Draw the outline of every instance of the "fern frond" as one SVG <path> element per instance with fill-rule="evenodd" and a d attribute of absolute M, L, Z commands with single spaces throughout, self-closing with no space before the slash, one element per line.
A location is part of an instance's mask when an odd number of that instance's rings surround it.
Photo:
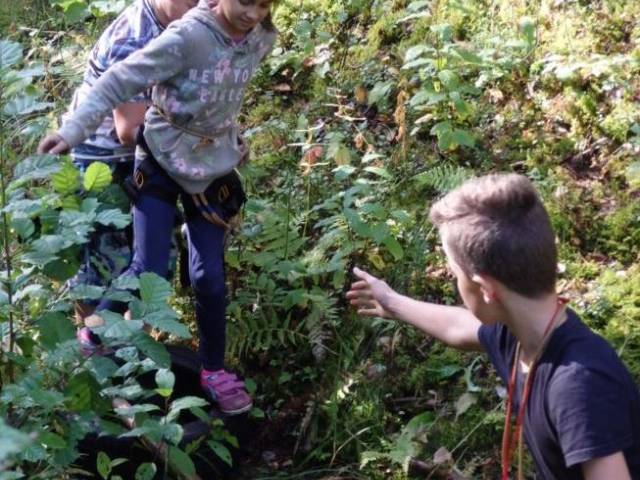
<path fill-rule="evenodd" d="M 472 176 L 472 172 L 464 167 L 446 164 L 434 167 L 413 177 L 413 179 L 419 186 L 431 188 L 441 194 L 445 193 L 455 188 Z"/>
<path fill-rule="evenodd" d="M 315 288 L 314 293 L 309 293 L 305 295 L 310 302 L 310 311 L 303 321 L 306 329 L 309 333 L 309 343 L 311 347 L 313 356 L 318 363 L 322 362 L 325 358 L 328 350 L 327 343 L 332 337 L 333 326 L 338 320 L 339 316 L 335 298 L 329 297 Z"/>

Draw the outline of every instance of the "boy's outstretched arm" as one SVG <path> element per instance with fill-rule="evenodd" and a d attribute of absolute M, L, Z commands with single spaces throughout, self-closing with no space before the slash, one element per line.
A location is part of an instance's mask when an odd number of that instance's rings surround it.
<path fill-rule="evenodd" d="M 477 331 L 482 323 L 469 311 L 461 307 L 446 306 L 418 301 L 402 295 L 394 291 L 383 280 L 379 279 L 356 267 L 353 271 L 354 275 L 359 279 L 353 283 L 350 290 L 346 295 L 352 305 L 357 306 L 359 314 L 397 319 L 410 324 L 453 347 L 466 350 L 482 350 Z"/>

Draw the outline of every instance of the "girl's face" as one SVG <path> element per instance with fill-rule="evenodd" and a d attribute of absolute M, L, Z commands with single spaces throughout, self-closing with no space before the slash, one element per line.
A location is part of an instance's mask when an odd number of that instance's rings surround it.
<path fill-rule="evenodd" d="M 217 11 L 219 19 L 221 19 L 225 28 L 230 35 L 235 36 L 244 35 L 265 19 L 270 12 L 273 0 L 218 0 L 218 4 L 213 11 Z"/>

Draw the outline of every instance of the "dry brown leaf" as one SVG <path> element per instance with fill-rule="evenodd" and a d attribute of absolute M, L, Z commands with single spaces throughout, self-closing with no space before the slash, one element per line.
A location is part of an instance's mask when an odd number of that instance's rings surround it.
<path fill-rule="evenodd" d="M 487 93 L 489 98 L 492 103 L 497 103 L 501 102 L 504 98 L 504 95 L 502 91 L 498 89 L 488 89 Z"/>
<path fill-rule="evenodd" d="M 290 85 L 285 83 L 281 83 L 272 87 L 272 90 L 279 92 L 290 92 L 292 89 Z"/>
<path fill-rule="evenodd" d="M 399 128 L 396 136 L 395 135 L 395 140 L 400 141 L 406 136 L 406 106 L 405 104 L 409 98 L 409 95 L 403 90 L 398 93 L 396 101 L 396 108 L 394 112 L 394 120 L 396 124 Z"/>
<path fill-rule="evenodd" d="M 324 153 L 323 147 L 319 145 L 316 145 L 307 150 L 304 154 L 299 164 L 302 170 L 302 175 L 307 175 L 310 173 L 313 166 Z"/>
<path fill-rule="evenodd" d="M 356 102 L 362 105 L 363 105 L 367 104 L 368 100 L 368 92 L 366 88 L 360 85 L 355 88 L 354 94 Z"/>

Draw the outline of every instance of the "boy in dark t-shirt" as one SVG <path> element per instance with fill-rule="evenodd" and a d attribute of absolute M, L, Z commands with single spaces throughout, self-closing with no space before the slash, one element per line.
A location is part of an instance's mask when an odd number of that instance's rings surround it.
<path fill-rule="evenodd" d="M 360 314 L 398 319 L 413 325 L 453 347 L 470 350 L 485 350 L 503 382 L 508 386 L 507 413 L 502 449 L 502 478 L 507 479 L 519 469 L 523 436 L 542 479 L 640 480 L 640 393 L 629 373 L 609 344 L 589 329 L 555 292 L 557 256 L 554 234 L 547 214 L 533 186 L 525 176 L 511 174 L 494 174 L 470 180 L 444 197 L 431 208 L 430 217 L 439 230 L 450 269 L 455 276 L 465 308 L 438 305 L 417 301 L 398 294 L 383 281 L 357 268 L 353 271 L 357 278 L 347 295 Z"/>

